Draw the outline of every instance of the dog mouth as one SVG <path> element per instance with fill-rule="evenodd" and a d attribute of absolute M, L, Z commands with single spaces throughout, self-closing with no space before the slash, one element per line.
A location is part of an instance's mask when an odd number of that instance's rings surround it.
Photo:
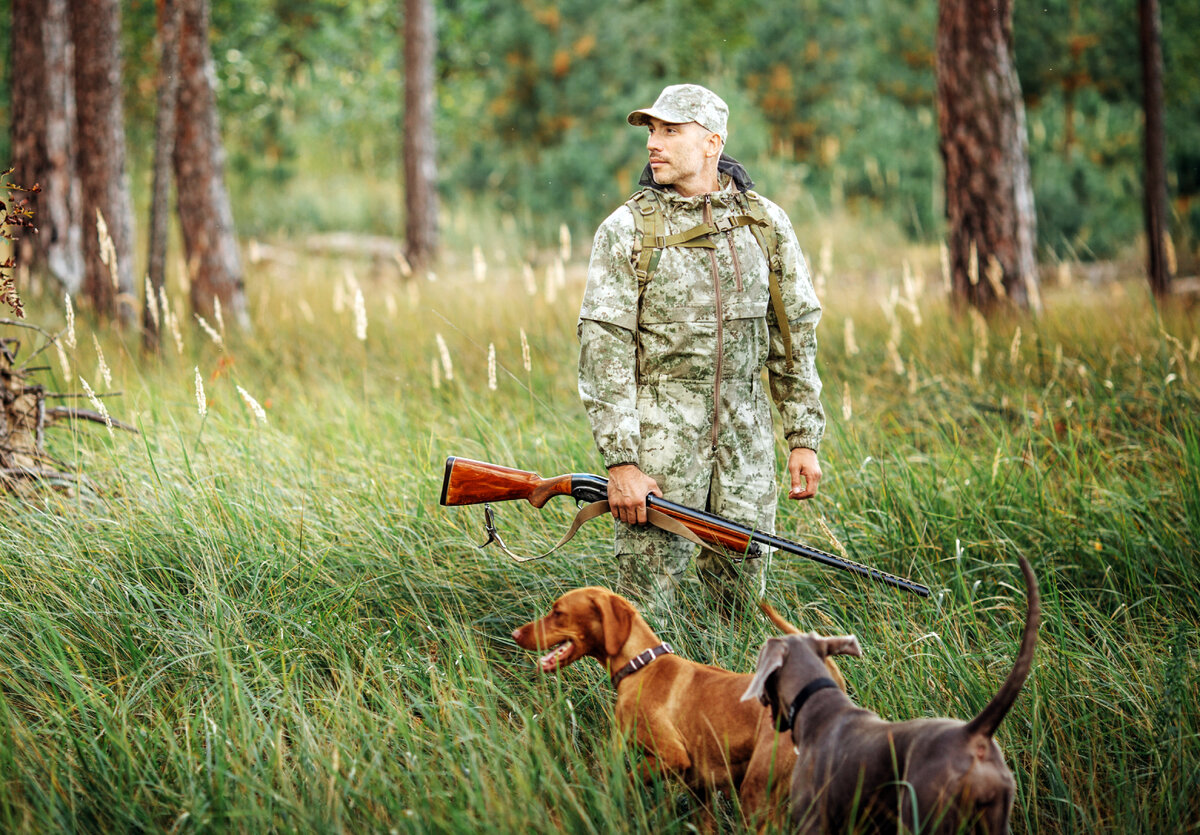
<path fill-rule="evenodd" d="M 568 639 L 557 645 L 548 653 L 540 658 L 539 663 L 539 668 L 542 672 L 546 673 L 555 671 L 567 665 L 572 660 L 570 656 L 574 646 L 571 640 Z"/>

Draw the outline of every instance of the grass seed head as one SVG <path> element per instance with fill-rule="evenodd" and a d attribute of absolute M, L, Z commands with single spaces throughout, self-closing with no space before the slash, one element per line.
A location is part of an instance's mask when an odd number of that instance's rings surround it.
<path fill-rule="evenodd" d="M 195 393 L 197 404 L 198 413 L 201 418 L 205 417 L 207 413 L 207 404 L 202 375 L 199 371 L 198 366 L 195 367 L 194 381 Z"/>
<path fill-rule="evenodd" d="M 444 338 L 439 331 L 435 336 L 443 370 L 446 381 L 453 381 L 453 369 L 450 354 Z"/>
<path fill-rule="evenodd" d="M 360 288 L 356 287 L 354 299 L 355 333 L 357 339 L 361 342 L 365 342 L 367 338 L 367 314 L 364 296 Z"/>
<path fill-rule="evenodd" d="M 67 348 L 74 349 L 77 344 L 75 329 L 75 315 L 70 294 L 66 292 L 65 297 L 65 318 L 66 324 L 64 341 Z"/>
<path fill-rule="evenodd" d="M 93 342 L 98 361 L 98 370 L 104 382 L 104 386 L 106 390 L 111 388 L 112 382 L 112 377 L 111 372 L 106 362 L 101 346 L 94 332 L 93 335 Z"/>
<path fill-rule="evenodd" d="M 156 331 L 160 328 L 160 319 L 158 306 L 148 273 L 145 278 L 145 288 L 146 308 L 152 323 Z"/>
<path fill-rule="evenodd" d="M 267 423 L 267 416 L 265 410 L 258 401 L 247 392 L 241 385 L 235 387 L 245 403 L 257 420 L 264 425 Z"/>

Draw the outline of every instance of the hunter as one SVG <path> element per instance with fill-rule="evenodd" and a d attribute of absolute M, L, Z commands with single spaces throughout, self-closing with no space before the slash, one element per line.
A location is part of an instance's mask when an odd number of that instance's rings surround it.
<path fill-rule="evenodd" d="M 753 184 L 742 165 L 725 155 L 728 109 L 724 101 L 705 87 L 685 83 L 666 87 L 652 107 L 629 113 L 628 123 L 646 127 L 649 161 L 638 183 L 643 187 L 604 221 L 595 236 L 579 320 L 579 391 L 609 478 L 608 497 L 614 517 L 619 592 L 635 597 L 650 616 L 665 620 L 673 607 L 676 589 L 695 550 L 690 542 L 646 524 L 646 496 L 652 494 L 773 533 L 777 500 L 771 400 L 779 411 L 789 454 L 790 499 L 815 496 L 821 476 L 818 451 L 825 424 L 815 359 L 820 308 L 793 226 L 783 209 L 751 190 Z M 740 562 L 704 548 L 697 557 L 697 574 L 726 615 L 764 594 L 769 555 Z M 769 397 L 760 371 L 767 368 Z"/>

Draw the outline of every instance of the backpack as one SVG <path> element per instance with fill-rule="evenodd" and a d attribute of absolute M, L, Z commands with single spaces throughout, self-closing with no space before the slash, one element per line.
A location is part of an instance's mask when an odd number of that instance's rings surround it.
<path fill-rule="evenodd" d="M 719 218 L 711 223 L 703 223 L 681 232 L 666 236 L 665 220 L 658 203 L 646 187 L 632 196 L 625 204 L 632 210 L 636 233 L 631 261 L 639 285 L 639 298 L 652 277 L 664 249 L 672 246 L 706 248 L 716 248 L 710 236 L 748 225 L 766 258 L 769 269 L 769 293 L 784 348 L 786 368 L 789 373 L 794 370 L 790 327 L 782 295 L 780 280 L 782 264 L 778 254 L 778 234 L 758 195 L 747 189 L 737 194 L 745 213 Z"/>

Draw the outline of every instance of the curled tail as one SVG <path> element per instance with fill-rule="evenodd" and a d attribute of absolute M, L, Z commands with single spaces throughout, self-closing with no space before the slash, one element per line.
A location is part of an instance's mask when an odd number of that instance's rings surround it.
<path fill-rule="evenodd" d="M 1041 617 L 1040 599 L 1036 577 L 1027 559 L 1021 554 L 1018 558 L 1026 582 L 1028 601 L 1027 614 L 1019 652 L 1013 668 L 998 692 L 984 708 L 964 727 L 967 733 L 992 736 L 1016 699 L 1030 671 Z"/>

